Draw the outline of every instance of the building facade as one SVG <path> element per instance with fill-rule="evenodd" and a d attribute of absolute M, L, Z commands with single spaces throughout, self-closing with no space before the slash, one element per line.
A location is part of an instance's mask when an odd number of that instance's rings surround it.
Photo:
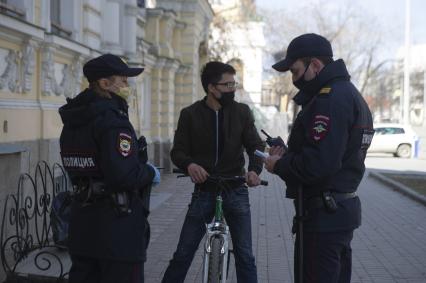
<path fill-rule="evenodd" d="M 254 0 L 210 0 L 215 16 L 213 21 L 209 44 L 210 57 L 229 63 L 237 70 L 237 78 L 242 87 L 237 93 L 236 100 L 247 103 L 253 107 L 258 107 L 261 105 L 262 77 L 262 67 L 263 59 L 262 55 L 265 44 L 263 29 L 263 23 L 257 15 Z"/>
<path fill-rule="evenodd" d="M 170 169 L 169 152 L 180 109 L 202 96 L 199 72 L 202 63 L 206 61 L 206 43 L 213 11 L 207 0 L 160 0 L 154 1 L 122 0 L 0 0 L 0 179 L 0 200 L 11 190 L 15 188 L 20 173 L 31 171 L 40 159 L 52 164 L 60 161 L 58 141 L 62 125 L 57 109 L 69 99 L 75 96 L 88 85 L 82 73 L 82 66 L 86 61 L 103 53 L 112 53 L 120 56 L 133 66 L 144 66 L 144 74 L 129 82 L 136 91 L 129 101 L 129 115 L 137 133 L 145 135 L 150 145 L 150 159 L 157 165 Z"/>

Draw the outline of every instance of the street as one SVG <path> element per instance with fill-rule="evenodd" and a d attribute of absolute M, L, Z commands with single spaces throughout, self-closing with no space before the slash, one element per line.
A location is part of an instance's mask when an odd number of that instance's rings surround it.
<path fill-rule="evenodd" d="M 354 233 L 353 248 L 353 267 L 352 282 L 399 282 L 422 283 L 426 282 L 426 207 L 388 188 L 381 183 L 369 177 L 367 172 L 359 189 L 363 210 L 363 225 Z M 290 230 L 293 214 L 293 203 L 284 197 L 283 182 L 277 177 L 264 171 L 262 178 L 269 180 L 269 186 L 250 189 L 250 200 L 252 212 L 253 248 L 257 263 L 259 283 L 293 282 L 293 240 Z M 145 270 L 146 282 L 151 283 L 159 282 L 176 247 L 180 231 L 193 188 L 187 178 L 176 179 L 174 175 L 164 175 L 162 184 L 158 187 L 154 188 L 150 221 L 152 228 L 152 236 Z M 367 166 L 376 169 L 426 172 L 426 160 L 399 159 L 391 157 L 369 157 L 366 162 Z M 202 252 L 199 248 L 188 274 L 185 282 L 201 282 L 202 264 Z M 231 259 L 229 282 L 236 282 L 235 270 Z"/>
<path fill-rule="evenodd" d="M 398 172 L 403 173 L 412 173 L 416 172 L 421 173 L 426 173 L 426 159 L 412 159 L 396 158 L 391 155 L 381 154 L 374 154 L 376 155 L 370 154 L 367 158 L 365 163 L 367 168 L 372 169 L 386 170 Z"/>

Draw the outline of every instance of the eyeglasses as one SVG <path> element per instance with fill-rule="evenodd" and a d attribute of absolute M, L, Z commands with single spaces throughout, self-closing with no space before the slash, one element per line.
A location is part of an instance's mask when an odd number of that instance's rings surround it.
<path fill-rule="evenodd" d="M 238 82 L 234 82 L 236 81 L 232 82 L 218 83 L 214 83 L 214 85 L 223 85 L 229 89 L 234 89 L 238 87 L 239 86 Z"/>

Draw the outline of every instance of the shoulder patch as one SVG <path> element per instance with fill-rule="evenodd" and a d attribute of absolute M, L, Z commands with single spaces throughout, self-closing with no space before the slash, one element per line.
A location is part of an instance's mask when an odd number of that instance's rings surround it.
<path fill-rule="evenodd" d="M 320 89 L 319 94 L 327 94 L 331 92 L 331 88 L 329 87 L 325 87 Z"/>
<path fill-rule="evenodd" d="M 325 137 L 328 132 L 330 128 L 330 122 L 331 122 L 329 117 L 324 115 L 315 115 L 314 119 L 313 120 L 311 131 L 311 136 L 314 141 L 318 141 L 322 140 Z"/>
<path fill-rule="evenodd" d="M 125 133 L 119 133 L 118 140 L 118 145 L 117 143 L 119 153 L 123 156 L 126 157 L 130 155 L 132 150 L 131 146 L 131 142 L 132 138 L 131 136 Z"/>

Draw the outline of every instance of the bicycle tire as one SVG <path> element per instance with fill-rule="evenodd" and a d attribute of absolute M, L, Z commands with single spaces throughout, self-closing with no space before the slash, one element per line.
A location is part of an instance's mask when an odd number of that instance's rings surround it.
<path fill-rule="evenodd" d="M 220 283 L 222 270 L 222 264 L 223 264 L 221 252 L 222 245 L 221 240 L 219 237 L 214 237 L 211 241 L 211 251 L 209 261 L 208 282 L 211 283 Z"/>

